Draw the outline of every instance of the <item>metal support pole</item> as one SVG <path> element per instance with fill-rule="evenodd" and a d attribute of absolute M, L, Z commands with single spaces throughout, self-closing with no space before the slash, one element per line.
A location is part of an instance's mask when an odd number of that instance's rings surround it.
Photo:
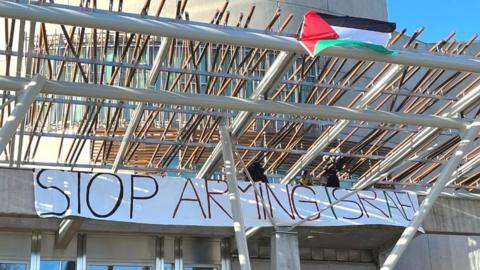
<path fill-rule="evenodd" d="M 80 233 L 82 234 L 77 234 L 77 251 L 76 266 L 76 270 L 87 270 L 86 254 L 87 236 L 86 234 Z"/>
<path fill-rule="evenodd" d="M 25 32 L 25 20 L 21 20 L 20 23 L 19 33 L 18 48 L 16 75 L 17 77 L 21 77 L 23 60 L 24 56 L 24 52 Z M 20 135 L 18 139 L 18 144 L 16 167 L 19 168 L 20 166 L 23 147 L 23 140 L 25 127 L 25 123 L 23 120 L 20 125 Z M 11 161 L 13 161 L 14 160 L 13 155 L 14 155 L 14 151 L 13 150 L 10 156 Z"/>
<path fill-rule="evenodd" d="M 285 73 L 290 67 L 291 63 L 295 58 L 295 53 L 280 52 L 272 65 L 271 65 L 263 78 L 252 94 L 250 98 L 254 100 L 260 99 L 274 89 L 276 85 L 280 82 Z M 205 178 L 209 176 L 216 167 L 221 158 L 222 152 L 222 144 L 220 141 L 216 146 L 207 160 L 197 174 L 196 178 Z M 254 116 L 254 114 L 243 111 L 237 115 L 233 121 L 231 131 L 232 137 L 236 138 L 244 132 L 245 127 Z"/>
<path fill-rule="evenodd" d="M 38 232 L 34 231 L 33 233 L 32 231 L 31 246 L 30 270 L 40 270 L 41 258 L 41 244 L 42 236 L 40 232 Z"/>
<path fill-rule="evenodd" d="M 420 207 L 416 212 L 408 227 L 407 227 L 386 259 L 381 269 L 382 270 L 393 270 L 404 252 L 410 243 L 424 219 L 431 209 L 444 188 L 451 178 L 452 174 L 460 163 L 464 154 L 470 150 L 473 144 L 472 143 L 478 135 L 480 131 L 480 116 L 476 121 L 467 127 L 461 141 L 458 146 L 456 151 L 448 163 L 445 164 L 438 179 L 432 187 L 426 192 L 427 194 Z"/>
<path fill-rule="evenodd" d="M 307 166 L 312 163 L 326 147 L 338 136 L 343 129 L 349 125 L 350 121 L 348 120 L 339 120 L 331 128 L 328 133 L 318 139 L 301 158 L 300 157 L 290 169 L 281 181 L 284 184 L 288 183 Z M 374 84 L 372 88 L 367 91 L 364 96 L 353 105 L 353 109 L 362 109 L 372 101 L 394 78 L 402 71 L 403 67 L 398 65 L 394 65 Z"/>
<path fill-rule="evenodd" d="M 232 260 L 230 243 L 230 239 L 228 238 L 224 238 L 221 242 L 221 270 L 231 270 L 232 268 Z"/>
<path fill-rule="evenodd" d="M 240 268 L 242 270 L 251 270 L 250 260 L 244 224 L 240 198 L 237 181 L 235 164 L 231 139 L 226 123 L 222 120 L 219 130 L 222 143 L 223 150 L 224 168 L 227 180 L 229 198 L 231 206 L 234 224 L 234 228 L 236 243 L 238 249 Z"/>
<path fill-rule="evenodd" d="M 154 269 L 157 270 L 164 270 L 164 238 L 162 237 L 157 237 L 159 236 L 155 237 L 155 265 Z"/>
<path fill-rule="evenodd" d="M 9 142 L 14 136 L 19 125 L 24 118 L 31 105 L 35 99 L 36 96 L 40 93 L 44 86 L 46 81 L 45 78 L 40 75 L 36 75 L 30 83 L 25 86 L 24 90 L 19 94 L 17 102 L 15 107 L 12 113 L 6 120 L 4 126 L 0 130 L 0 153 L 2 153 Z"/>
<path fill-rule="evenodd" d="M 32 54 L 34 53 L 35 45 L 34 40 L 35 42 L 35 39 L 36 21 L 31 20 L 30 23 L 29 32 L 28 47 L 27 58 L 25 66 L 25 77 L 30 78 L 32 75 L 32 66 L 33 68 L 32 61 Z"/>
<path fill-rule="evenodd" d="M 141 120 L 146 105 L 147 104 L 143 102 L 138 104 L 134 112 L 133 117 L 130 121 L 122 140 L 114 162 L 112 168 L 113 173 L 116 173 L 123 162 L 126 152 L 128 148 L 129 142 Z M 161 44 L 153 65 L 146 82 L 147 88 L 149 91 L 153 88 L 155 84 L 163 62 L 168 55 L 169 49 L 172 42 L 171 38 L 162 38 Z"/>
<path fill-rule="evenodd" d="M 174 270 L 184 270 L 183 261 L 183 238 L 181 237 L 175 237 L 174 242 Z"/>

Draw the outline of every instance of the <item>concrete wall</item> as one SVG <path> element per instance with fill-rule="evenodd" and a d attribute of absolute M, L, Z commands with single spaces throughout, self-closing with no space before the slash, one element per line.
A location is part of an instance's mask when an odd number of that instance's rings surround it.
<path fill-rule="evenodd" d="M 423 226 L 426 231 L 430 233 L 451 233 L 474 234 L 480 234 L 480 200 L 452 198 L 446 197 L 440 197 L 436 202 L 434 207 L 425 220 Z M 424 196 L 419 196 L 419 202 L 423 201 Z"/>
<path fill-rule="evenodd" d="M 345 262 L 341 263 L 337 262 L 314 262 L 302 261 L 301 266 L 301 270 L 373 270 L 377 269 L 374 264 L 362 263 L 351 263 Z M 263 260 L 257 259 L 255 260 L 251 260 L 251 265 L 252 269 L 259 270 L 270 270 L 270 260 Z M 233 270 L 238 270 L 240 269 L 238 261 L 234 261 L 232 267 Z"/>
<path fill-rule="evenodd" d="M 403 255 L 398 264 L 395 270 L 425 269 L 423 270 L 448 270 L 452 269 L 473 270 L 480 269 L 480 236 L 445 235 L 433 234 L 425 234 L 416 237 Z M 380 255 L 379 261 L 382 262 L 389 253 L 385 252 Z"/>

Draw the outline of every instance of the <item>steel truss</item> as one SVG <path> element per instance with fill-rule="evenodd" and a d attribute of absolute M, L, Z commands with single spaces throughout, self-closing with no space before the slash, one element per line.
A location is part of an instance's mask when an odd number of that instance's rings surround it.
<path fill-rule="evenodd" d="M 285 164 L 293 164 L 282 181 L 286 183 L 292 181 L 302 169 L 310 169 L 315 177 L 322 174 L 322 162 L 318 162 L 318 157 L 329 154 L 343 156 L 351 162 L 352 171 L 362 173 L 349 196 L 382 180 L 408 160 L 408 165 L 394 181 L 403 181 L 416 172 L 423 171 L 414 181 L 421 183 L 433 182 L 426 199 L 381 269 L 393 269 L 423 219 L 445 186 L 452 183 L 468 186 L 479 181 L 464 176 L 477 170 L 480 163 L 479 147 L 473 148 L 471 143 L 479 134 L 478 118 L 472 123 L 480 101 L 479 59 L 464 57 L 465 50 L 475 41 L 476 35 L 466 43 L 452 41 L 453 34 L 438 42 L 427 52 L 411 50 L 423 29 L 416 30 L 397 55 L 386 56 L 363 50 L 330 48 L 316 58 L 303 56 L 304 50 L 293 34 L 281 33 L 293 18 L 289 15 L 278 33 L 270 30 L 280 16 L 280 11 L 276 12 L 264 31 L 247 29 L 255 8 L 249 12 L 246 21 L 241 17 L 233 28 L 228 25 L 228 1 L 215 15 L 210 24 L 189 21 L 185 6 L 179 6 L 175 20 L 160 17 L 163 6 L 159 7 L 154 16 L 150 16 L 148 0 L 140 15 L 100 10 L 94 6 L 76 7 L 39 2 L 31 3 L 0 0 L 0 16 L 5 17 L 5 27 L 12 34 L 7 36 L 5 50 L 0 52 L 6 58 L 6 72 L 0 79 L 0 88 L 4 91 L 0 108 L 0 147 L 9 165 L 60 166 L 73 168 L 148 171 L 185 171 L 186 167 L 204 166 L 197 172 L 199 177 L 211 175 L 223 155 L 234 210 L 237 246 L 244 259 L 243 269 L 249 269 L 246 236 L 235 191 L 236 175 L 233 147 L 241 151 L 239 164 L 247 164 L 257 159 L 263 159 L 269 172 L 281 171 Z M 64 139 L 74 139 L 64 162 L 51 163 L 34 160 L 40 139 L 47 136 L 60 138 L 59 158 Z M 66 246 L 80 225 L 76 220 L 65 220 L 59 229 L 57 247 Z M 152 144 L 156 146 L 146 166 L 130 166 L 139 147 Z M 98 150 L 90 149 L 91 164 L 79 164 L 78 160 L 87 140 L 101 144 Z M 62 35 L 53 36 L 48 34 L 46 23 L 59 25 Z M 12 48 L 16 20 L 20 21 L 17 50 Z M 60 133 L 45 131 L 55 125 L 48 121 L 53 114 L 62 121 L 55 126 Z M 69 121 L 77 108 L 82 108 L 80 120 Z M 430 145 L 440 136 L 450 136 L 443 144 Z M 15 78 L 10 72 L 11 57 L 16 57 Z M 122 115 L 134 107 L 127 102 L 137 102 L 132 117 Z M 400 32 L 390 43 L 394 46 L 406 32 Z M 168 167 L 177 156 L 180 164 L 178 168 Z M 325 151 L 331 146 L 342 151 L 336 154 Z M 221 118 L 232 123 L 229 131 Z M 304 143 L 313 136 L 319 137 L 311 143 Z M 28 20 L 29 24 L 28 38 L 24 35 Z M 161 135 L 153 129 L 162 126 Z M 158 42 L 160 46 L 158 53 L 153 50 Z M 99 116 L 104 113 L 106 117 L 103 123 Z M 467 152 L 464 164 L 458 166 Z M 108 52 L 113 53 L 113 59 L 108 59 Z M 375 126 L 367 126 L 368 122 L 376 122 Z M 377 74 L 370 79 L 366 74 Z M 438 176 L 431 175 L 441 169 Z M 66 131 L 75 128 L 76 132 Z"/>

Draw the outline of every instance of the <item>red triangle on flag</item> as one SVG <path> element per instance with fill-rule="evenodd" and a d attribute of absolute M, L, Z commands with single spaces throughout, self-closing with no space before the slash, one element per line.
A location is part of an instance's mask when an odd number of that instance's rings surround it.
<path fill-rule="evenodd" d="M 307 49 L 313 56 L 315 50 L 315 46 L 318 40 L 327 39 L 338 39 L 338 35 L 332 27 L 315 11 L 311 10 L 306 13 L 304 17 L 301 34 L 300 35 L 300 40 Z"/>

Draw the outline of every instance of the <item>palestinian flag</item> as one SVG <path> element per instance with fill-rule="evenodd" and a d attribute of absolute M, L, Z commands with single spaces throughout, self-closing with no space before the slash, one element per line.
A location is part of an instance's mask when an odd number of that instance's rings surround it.
<path fill-rule="evenodd" d="M 300 42 L 307 50 L 312 57 L 318 54 L 325 49 L 334 46 L 364 48 L 369 49 L 382 54 L 395 54 L 396 52 L 385 48 L 389 41 L 392 33 L 396 27 L 395 23 L 386 22 L 370 19 L 345 16 L 338 16 L 327 14 L 323 14 L 313 11 L 309 11 L 304 15 L 304 19 L 300 36 Z"/>

